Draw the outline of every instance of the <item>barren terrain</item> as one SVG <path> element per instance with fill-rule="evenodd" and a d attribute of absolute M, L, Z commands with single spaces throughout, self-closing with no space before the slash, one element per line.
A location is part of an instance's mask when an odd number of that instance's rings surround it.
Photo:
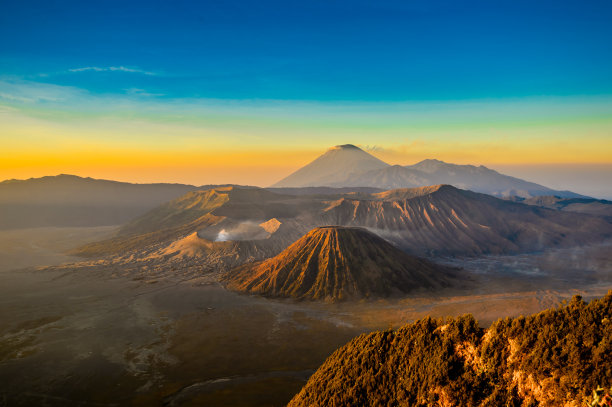
<path fill-rule="evenodd" d="M 435 317 L 473 313 L 483 326 L 500 317 L 535 313 L 580 293 L 586 299 L 604 295 L 612 284 L 612 252 L 609 244 L 580 249 L 560 249 L 536 254 L 468 259 L 445 259 L 446 264 L 464 267 L 465 278 L 475 282 L 471 289 L 448 289 L 433 296 L 414 295 L 400 299 L 336 303 L 269 299 L 229 292 L 217 282 L 218 272 L 184 276 L 169 270 L 106 270 L 103 266 L 86 271 L 67 268 L 14 270 L 5 259 L 27 258 L 29 264 L 66 261 L 61 252 L 76 238 L 96 238 L 109 231 L 100 228 L 75 230 L 71 228 L 0 232 L 0 242 L 15 242 L 13 246 L 4 245 L 0 277 L 0 399 L 9 406 L 81 404 L 87 405 L 283 405 L 298 391 L 313 371 L 337 348 L 359 333 L 401 325 L 427 315 Z M 28 246 L 17 242 L 47 242 Z"/>

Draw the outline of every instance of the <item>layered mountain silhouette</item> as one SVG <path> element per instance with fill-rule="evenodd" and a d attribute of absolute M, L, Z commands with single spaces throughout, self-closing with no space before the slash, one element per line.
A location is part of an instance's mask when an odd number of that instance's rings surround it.
<path fill-rule="evenodd" d="M 149 211 L 178 198 L 190 191 L 231 188 L 235 185 L 207 185 L 197 186 L 185 184 L 169 184 L 165 183 L 139 184 L 81 177 L 62 174 L 55 176 L 48 176 L 23 180 L 8 180 L 0 182 L 0 229 L 32 228 L 36 227 L 95 226 L 121 225 L 145 214 Z M 314 187 L 312 188 L 281 188 L 270 191 L 295 195 L 311 195 L 315 194 L 336 195 L 343 193 L 356 192 L 370 193 L 380 191 L 376 188 L 344 188 Z M 255 187 L 239 186 L 239 190 L 260 189 Z M 180 211 L 179 205 L 175 210 Z M 158 216 L 165 216 L 158 212 Z"/>
<path fill-rule="evenodd" d="M 80 177 L 71 175 L 59 175 L 25 180 L 9 180 L 0 182 L 0 229 L 51 226 L 89 226 L 118 225 L 126 222 L 165 202 L 176 198 L 197 187 L 180 184 L 136 184 Z"/>
<path fill-rule="evenodd" d="M 501 174 L 484 166 L 461 165 L 446 163 L 442 161 L 434 159 L 428 159 L 404 168 L 426 174 L 427 185 L 442 184 L 449 184 L 461 189 L 465 189 L 497 196 L 520 196 L 525 197 L 545 195 L 550 195 L 553 190 L 538 184 L 510 176 Z M 581 197 L 581 195 L 568 191 L 555 191 L 554 194 L 566 197 Z"/>
<path fill-rule="evenodd" d="M 549 247 L 571 246 L 598 241 L 611 236 L 611 225 L 609 221 L 601 218 L 574 213 L 560 212 L 506 201 L 487 195 L 458 189 L 449 185 L 438 185 L 429 187 L 393 190 L 371 195 L 371 199 L 354 199 L 347 197 L 330 203 L 319 216 L 320 223 L 365 227 L 413 254 L 424 255 L 472 255 L 514 253 L 539 250 Z"/>
<path fill-rule="evenodd" d="M 514 197 L 513 200 L 517 202 L 521 202 L 530 205 L 534 205 L 557 210 L 582 213 L 590 214 L 598 216 L 603 216 L 612 217 L 612 201 L 584 198 L 563 198 L 556 196 L 539 196 L 526 199 L 523 199 L 519 197 Z"/>
<path fill-rule="evenodd" d="M 496 198 L 492 196 L 458 189 L 449 185 L 439 185 L 420 188 L 398 189 L 375 193 L 356 192 L 341 194 L 288 195 L 255 188 L 224 187 L 190 192 L 179 198 L 158 207 L 127 224 L 111 239 L 86 245 L 72 253 L 89 257 L 124 254 L 130 251 L 138 252 L 140 257 L 165 256 L 196 252 L 198 247 L 209 260 L 229 266 L 260 260 L 277 254 L 311 229 L 322 226 L 333 225 L 365 228 L 412 255 L 425 256 L 448 255 L 474 256 L 484 254 L 510 254 L 535 251 L 553 247 L 569 247 L 597 242 L 612 237 L 612 224 L 609 218 L 543 208 Z M 177 242 L 190 236 L 192 237 L 177 246 Z M 183 249 L 169 252 L 170 246 Z"/>
<path fill-rule="evenodd" d="M 262 262 L 244 265 L 229 272 L 224 279 L 229 289 L 272 297 L 290 297 L 302 299 L 317 299 L 340 300 L 363 298 L 386 297 L 425 289 L 432 290 L 450 285 L 450 270 L 419 258 L 408 255 L 374 234 L 362 228 L 351 228 L 336 226 L 326 226 L 313 229 L 278 255 Z"/>
<path fill-rule="evenodd" d="M 218 265 L 236 265 L 248 260 L 261 259 L 276 254 L 287 246 L 286 242 L 299 237 L 303 231 L 289 220 L 282 223 L 275 219 L 275 215 L 281 215 L 285 218 L 294 218 L 304 209 L 300 204 L 300 198 L 278 194 L 257 188 L 220 187 L 206 190 L 191 191 L 183 196 L 162 205 L 133 220 L 122 227 L 114 237 L 77 248 L 70 254 L 88 257 L 98 257 L 110 255 L 124 255 L 151 258 L 157 256 L 161 259 L 172 257 L 182 258 L 186 256 L 208 257 Z"/>
<path fill-rule="evenodd" d="M 562 198 L 588 198 L 568 191 L 555 191 L 540 185 L 501 174 L 482 166 L 448 164 L 438 160 L 426 160 L 411 166 L 390 165 L 353 145 L 347 144 L 334 147 L 309 164 L 275 184 L 269 191 L 290 195 L 335 195 L 352 193 L 367 194 L 391 189 L 416 187 L 440 184 L 449 184 L 461 188 L 503 197 L 517 196 L 526 199 L 537 196 L 556 196 Z M 143 214 L 161 204 L 177 198 L 189 191 L 222 188 L 231 185 L 212 185 L 198 186 L 179 184 L 136 184 L 80 177 L 63 175 L 21 180 L 9 180 L 0 182 L 0 229 L 49 226 L 97 226 L 122 224 Z M 570 205 L 577 209 L 580 205 Z"/>
<path fill-rule="evenodd" d="M 310 187 L 317 186 L 340 187 L 372 187 L 384 189 L 408 188 L 439 184 L 448 184 L 461 188 L 502 197 L 515 196 L 527 197 L 543 195 L 553 195 L 570 198 L 584 197 L 569 191 L 556 191 L 541 185 L 498 173 L 483 166 L 449 164 L 435 159 L 429 159 L 410 166 L 389 165 L 353 145 L 348 144 L 334 147 L 312 162 L 272 186 L 275 187 Z"/>

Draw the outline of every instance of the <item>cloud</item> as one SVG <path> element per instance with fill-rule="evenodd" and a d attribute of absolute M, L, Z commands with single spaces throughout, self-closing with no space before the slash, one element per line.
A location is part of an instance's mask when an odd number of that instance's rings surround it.
<path fill-rule="evenodd" d="M 152 75 L 150 76 L 157 75 L 153 72 L 147 71 L 136 68 L 131 68 L 123 66 L 116 66 L 104 67 L 90 66 L 88 67 L 83 67 L 70 69 L 67 71 L 76 73 L 81 72 L 116 72 L 137 73 L 147 75 Z"/>
<path fill-rule="evenodd" d="M 125 89 L 126 93 L 126 94 L 131 95 L 139 96 L 152 97 L 161 96 L 165 96 L 165 94 L 161 93 L 152 93 L 140 88 L 127 88 L 129 89 Z"/>
<path fill-rule="evenodd" d="M 35 102 L 36 100 L 32 98 L 22 96 L 3 92 L 0 92 L 0 99 L 2 99 L 10 101 L 15 101 L 19 102 L 28 103 Z"/>
<path fill-rule="evenodd" d="M 109 68 L 91 67 L 85 67 L 81 68 L 69 69 L 70 72 L 78 72 L 91 71 L 95 71 L 99 72 L 102 71 L 107 71 L 108 69 Z"/>
<path fill-rule="evenodd" d="M 13 114 L 18 112 L 18 109 L 8 106 L 0 105 L 0 114 Z M 1 93 L 0 96 L 1 98 Z"/>
<path fill-rule="evenodd" d="M 375 145 L 359 145 L 359 147 L 368 152 L 384 152 L 385 150 L 386 149 L 381 146 Z"/>
<path fill-rule="evenodd" d="M 76 97 L 82 97 L 85 92 L 77 88 L 57 85 L 26 81 L 10 78 L 0 77 L 0 99 L 9 102 L 13 102 L 31 104 L 42 102 L 62 102 L 70 100 Z"/>

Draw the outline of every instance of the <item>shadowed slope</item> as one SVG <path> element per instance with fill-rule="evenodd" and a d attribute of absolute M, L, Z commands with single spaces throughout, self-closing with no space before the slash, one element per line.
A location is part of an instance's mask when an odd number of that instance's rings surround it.
<path fill-rule="evenodd" d="M 164 204 L 150 211 L 121 228 L 116 237 L 107 240 L 86 245 L 74 250 L 72 254 L 88 257 L 119 253 L 182 238 L 202 229 L 220 224 L 231 214 L 238 219 L 259 216 L 264 217 L 268 208 L 274 208 L 273 200 L 282 200 L 284 196 L 260 189 L 228 187 L 220 187 L 213 189 L 192 191 L 174 200 Z"/>
<path fill-rule="evenodd" d="M 312 187 L 329 186 L 333 185 L 343 187 L 342 183 L 347 177 L 373 170 L 383 169 L 390 166 L 382 161 L 353 145 L 348 144 L 333 147 L 328 150 L 322 155 L 310 163 L 296 171 L 272 186 L 277 188 L 282 187 Z"/>
<path fill-rule="evenodd" d="M 525 197 L 555 194 L 564 197 L 581 197 L 581 195 L 568 191 L 554 191 L 547 187 L 511 176 L 505 175 L 484 166 L 464 165 L 453 164 L 434 159 L 427 159 L 415 164 L 404 168 L 421 173 L 427 179 L 429 184 L 449 184 L 462 189 L 468 189 L 474 191 L 502 197 L 517 195 Z"/>
<path fill-rule="evenodd" d="M 160 204 L 176 198 L 197 187 L 191 185 L 173 184 L 137 184 L 80 177 L 71 175 L 60 175 L 24 180 L 11 180 L 0 182 L 0 229 L 54 226 L 81 226 L 118 225 L 143 214 Z"/>
<path fill-rule="evenodd" d="M 516 196 L 514 199 L 525 204 L 543 207 L 562 211 L 584 213 L 599 216 L 606 216 L 612 218 L 612 201 L 583 198 L 563 198 L 556 196 L 540 196 L 522 200 Z"/>
<path fill-rule="evenodd" d="M 230 186 L 190 192 L 183 196 L 154 209 L 124 226 L 115 237 L 85 245 L 73 250 L 71 254 L 85 257 L 122 256 L 131 260 L 135 258 L 163 258 L 173 253 L 182 258 L 190 254 L 194 257 L 208 256 L 210 261 L 235 266 L 249 260 L 266 258 L 278 253 L 301 234 L 302 228 L 290 221 L 277 221 L 276 216 L 294 217 L 301 211 L 305 210 L 303 206 L 312 207 L 312 202 L 255 188 L 242 188 Z M 222 244 L 221 240 L 237 240 L 231 244 Z M 226 233 L 229 237 L 221 239 L 221 233 Z M 292 228 L 284 223 L 293 224 Z"/>
<path fill-rule="evenodd" d="M 506 254 L 535 251 L 553 247 L 567 247 L 599 242 L 612 236 L 612 223 L 610 219 L 583 214 L 547 209 L 498 199 L 491 196 L 457 189 L 448 184 L 408 189 L 398 189 L 373 194 L 355 193 L 332 196 L 305 195 L 297 196 L 283 195 L 260 189 L 229 187 L 191 192 L 180 198 L 163 205 L 124 226 L 115 238 L 89 244 L 72 253 L 89 257 L 124 253 L 129 250 L 142 250 L 152 245 L 167 245 L 194 233 L 207 240 L 257 240 L 272 234 L 278 251 L 269 251 L 267 256 L 276 255 L 308 230 L 325 225 L 335 225 L 366 228 L 406 251 L 416 255 L 457 255 Z M 266 231 L 261 225 L 273 219 L 283 224 L 282 233 Z"/>
<path fill-rule="evenodd" d="M 449 185 L 438 185 L 429 187 L 393 190 L 371 195 L 371 199 L 354 199 L 344 198 L 333 202 L 322 212 L 318 221 L 323 224 L 365 227 L 394 243 L 399 247 L 415 254 L 471 255 L 513 253 L 541 250 L 550 247 L 566 247 L 601 241 L 612 236 L 612 224 L 604 219 L 586 215 L 556 211 L 505 201 L 491 196 L 458 189 Z"/>
<path fill-rule="evenodd" d="M 228 192 L 232 190 L 232 187 L 198 191 L 192 191 L 174 200 L 164 204 L 152 210 L 122 227 L 119 232 L 120 235 L 133 235 L 147 233 L 179 226 L 195 221 L 199 218 L 226 203 L 229 199 Z"/>
<path fill-rule="evenodd" d="M 340 300 L 365 297 L 383 297 L 400 294 L 421 289 L 434 289 L 449 285 L 448 269 L 433 264 L 425 260 L 409 256 L 377 236 L 363 229 L 329 226 L 316 228 L 312 230 L 277 256 L 260 263 L 245 265 L 230 272 L 225 278 L 228 288 L 236 290 L 276 297 L 291 297 L 303 299 L 325 299 Z"/>

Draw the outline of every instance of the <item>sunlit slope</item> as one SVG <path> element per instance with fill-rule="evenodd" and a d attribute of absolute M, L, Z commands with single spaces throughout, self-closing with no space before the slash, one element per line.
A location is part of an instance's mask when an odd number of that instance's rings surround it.
<path fill-rule="evenodd" d="M 531 316 L 500 320 L 492 324 L 488 330 L 481 329 L 471 315 L 445 321 L 426 318 L 393 331 L 375 332 L 357 337 L 331 355 L 311 377 L 306 385 L 289 403 L 289 407 L 312 406 L 426 406 L 571 406 L 587 405 L 586 398 L 601 385 L 609 392 L 612 384 L 612 370 L 609 362 L 612 357 L 612 293 L 586 304 L 577 296 L 569 304 Z"/>
<path fill-rule="evenodd" d="M 429 187 L 394 190 L 372 195 L 370 199 L 355 199 L 345 198 L 332 202 L 320 215 L 320 223 L 365 227 L 393 242 L 402 248 L 416 254 L 468 255 L 514 253 L 539 250 L 550 247 L 570 246 L 601 241 L 612 236 L 612 224 L 606 219 L 580 214 L 557 211 L 501 200 L 488 195 L 461 190 L 447 184 Z"/>
<path fill-rule="evenodd" d="M 207 240 L 214 241 L 222 228 L 240 224 L 244 220 L 257 220 L 263 222 L 273 218 L 276 212 L 296 216 L 295 210 L 300 208 L 299 203 L 293 204 L 290 197 L 255 188 L 220 187 L 212 189 L 192 191 L 174 200 L 159 206 L 122 227 L 116 236 L 111 239 L 90 244 L 80 247 L 71 253 L 88 257 L 102 256 L 110 254 L 119 255 L 132 250 L 151 250 L 151 246 L 168 245 L 199 231 Z M 201 244 L 195 246 L 206 247 Z"/>
<path fill-rule="evenodd" d="M 203 191 L 192 191 L 178 198 L 160 206 L 152 210 L 140 217 L 130 222 L 119 230 L 119 235 L 133 235 L 147 233 L 164 229 L 175 228 L 193 222 L 229 201 L 229 188 L 214 189 Z"/>
<path fill-rule="evenodd" d="M 260 263 L 246 265 L 230 272 L 225 278 L 229 289 L 275 297 L 290 297 L 304 299 L 323 299 L 340 300 L 360 298 L 383 297 L 421 290 L 431 290 L 450 285 L 450 270 L 425 260 L 407 255 L 379 237 L 363 229 L 329 226 L 315 228 L 275 257 Z"/>
<path fill-rule="evenodd" d="M 437 185 L 417 188 L 391 190 L 372 194 L 362 193 L 299 195 L 280 194 L 257 188 L 226 187 L 194 191 L 154 209 L 124 226 L 114 238 L 81 247 L 73 253 L 84 256 L 122 255 L 131 250 L 161 250 L 196 232 L 198 237 L 210 241 L 257 241 L 259 246 L 268 238 L 274 240 L 273 248 L 265 252 L 274 256 L 312 228 L 330 225 L 348 226 L 365 228 L 413 255 L 451 255 L 472 256 L 486 254 L 509 254 L 536 251 L 556 247 L 569 247 L 600 242 L 612 237 L 612 223 L 609 218 L 543 208 L 499 199 L 491 196 L 458 189 L 448 185 Z M 281 226 L 272 232 L 267 223 L 273 219 Z M 195 244 L 187 253 L 194 252 L 205 244 Z M 247 259 L 261 259 L 261 254 Z"/>

